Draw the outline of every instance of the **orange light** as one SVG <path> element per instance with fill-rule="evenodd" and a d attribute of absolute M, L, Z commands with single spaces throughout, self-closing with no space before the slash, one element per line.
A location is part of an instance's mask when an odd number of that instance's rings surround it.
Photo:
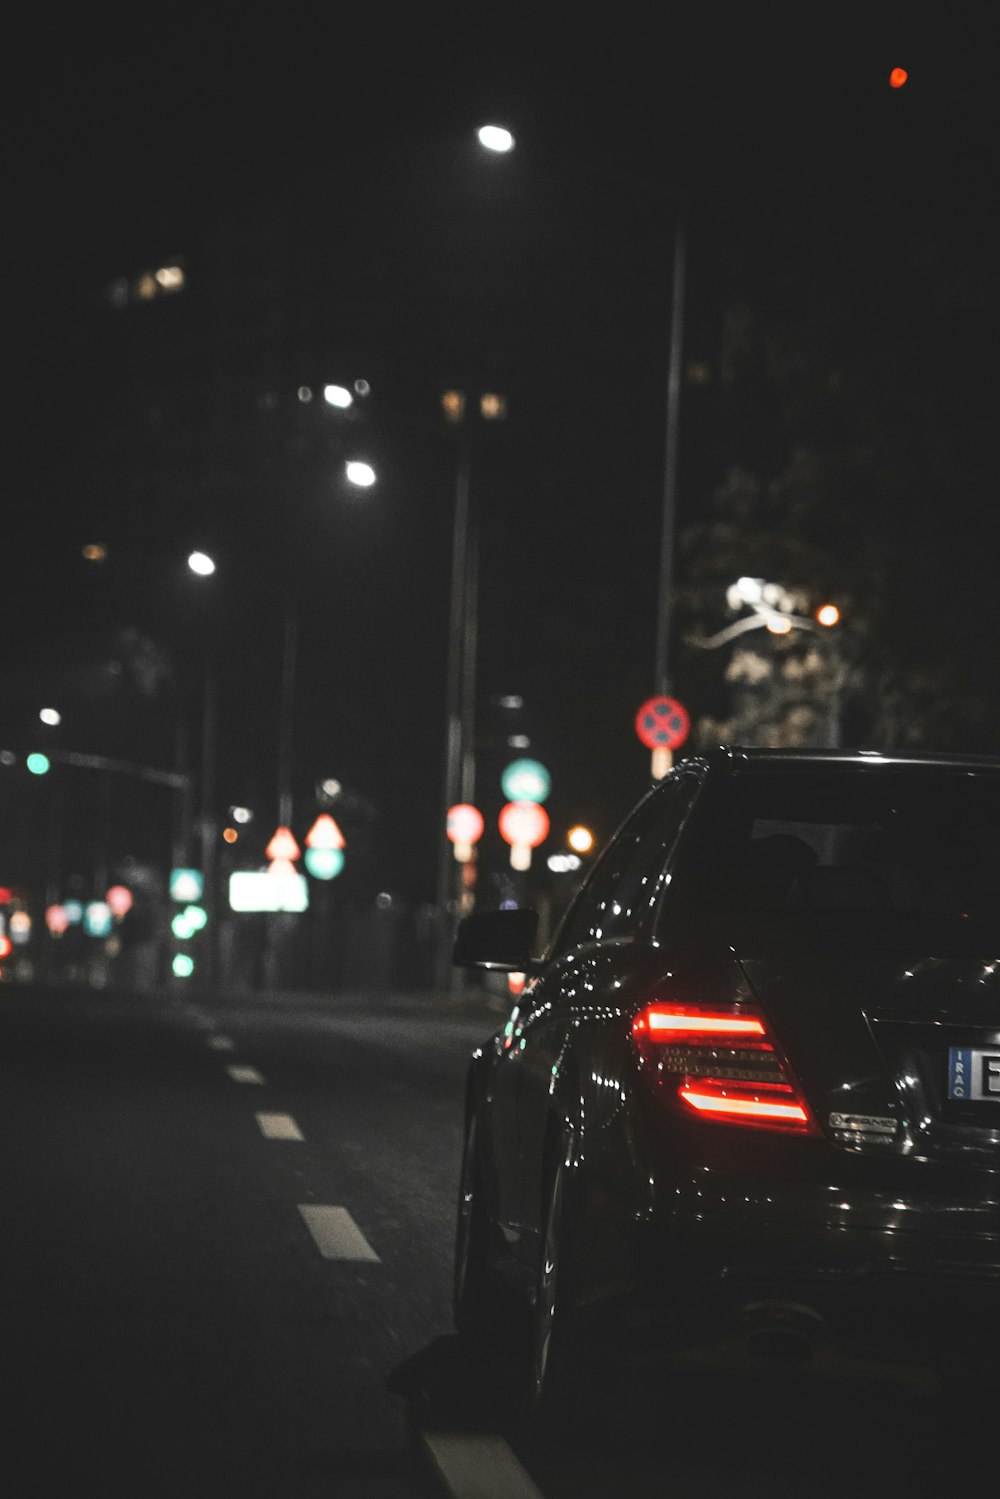
<path fill-rule="evenodd" d="M 828 603 L 821 606 L 816 610 L 815 617 L 818 623 L 826 627 L 831 627 L 836 625 L 840 619 L 840 611 L 836 605 Z"/>
<path fill-rule="evenodd" d="M 572 850 L 578 853 L 586 853 L 592 849 L 594 842 L 594 837 L 591 830 L 582 825 L 576 825 L 567 833 L 567 843 Z"/>
<path fill-rule="evenodd" d="M 234 844 L 237 840 L 239 835 L 237 830 L 232 827 L 226 827 L 222 834 L 223 840 L 229 844 Z"/>
<path fill-rule="evenodd" d="M 688 1086 L 679 1089 L 679 1096 L 693 1107 L 704 1113 L 738 1116 L 748 1120 L 757 1118 L 803 1125 L 808 1125 L 808 1117 L 802 1106 L 794 1103 L 786 1104 L 766 1101 L 756 1098 L 697 1092 Z"/>
<path fill-rule="evenodd" d="M 9 957 L 12 951 L 12 944 L 10 938 L 5 935 L 0 935 L 0 959 Z"/>
<path fill-rule="evenodd" d="M 904 86 L 908 80 L 908 72 L 904 69 L 900 67 L 896 67 L 891 70 L 889 77 L 889 83 L 891 88 L 898 89 Z"/>

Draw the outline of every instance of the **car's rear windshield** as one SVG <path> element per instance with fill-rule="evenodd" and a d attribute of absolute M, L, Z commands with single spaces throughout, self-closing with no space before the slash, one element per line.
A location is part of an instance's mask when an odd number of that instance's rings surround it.
<path fill-rule="evenodd" d="M 1000 774 L 948 768 L 876 768 L 754 773 L 732 779 L 715 805 L 700 874 L 713 880 L 720 913 L 741 939 L 779 931 L 814 930 L 877 946 L 930 943 L 943 953 L 976 949 L 1000 954 Z"/>

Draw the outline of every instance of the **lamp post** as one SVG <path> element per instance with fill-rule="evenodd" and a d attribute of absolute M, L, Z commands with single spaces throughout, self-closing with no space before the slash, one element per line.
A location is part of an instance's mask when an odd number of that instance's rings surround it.
<path fill-rule="evenodd" d="M 293 816 L 292 778 L 293 774 L 294 712 L 298 654 L 299 620 L 294 591 L 288 578 L 284 619 L 279 714 L 277 785 L 278 827 L 290 826 Z M 372 463 L 353 457 L 344 463 L 344 479 L 354 487 L 366 490 L 377 484 L 377 473 Z M 342 387 L 327 386 L 327 391 L 340 391 Z M 342 403 L 330 400 L 329 394 L 326 400 L 335 405 Z"/>
<path fill-rule="evenodd" d="M 475 793 L 475 763 L 474 746 L 478 609 L 478 534 L 470 507 L 471 465 L 471 430 L 468 420 L 468 400 L 464 390 L 452 389 L 441 394 L 441 407 L 446 423 L 456 431 L 455 483 L 450 572 L 449 615 L 447 652 L 443 790 L 440 822 L 436 905 L 440 924 L 435 969 L 436 985 L 457 991 L 464 975 L 450 963 L 452 931 L 459 900 L 455 856 L 446 831 L 449 808 L 461 803 L 472 803 Z M 490 154 L 505 155 L 514 149 L 514 135 L 504 126 L 488 123 L 477 130 L 479 145 Z M 503 419 L 507 413 L 506 398 L 494 391 L 478 395 L 478 417 L 489 422 Z"/>
<path fill-rule="evenodd" d="M 216 885 L 216 824 L 213 812 L 217 747 L 217 685 L 214 643 L 209 639 L 205 645 L 200 756 L 198 835 L 200 854 L 200 867 L 203 878 L 205 911 L 208 917 L 204 953 L 204 977 L 206 982 L 213 982 L 216 972 L 218 908 Z M 188 558 L 188 569 L 198 577 L 209 578 L 216 573 L 216 563 L 210 555 L 201 551 L 193 551 Z"/>
<path fill-rule="evenodd" d="M 442 987 L 458 988 L 463 975 L 450 964 L 452 924 L 457 898 L 454 850 L 446 835 L 448 810 L 456 804 L 475 801 L 475 755 L 474 751 L 478 606 L 478 533 L 470 507 L 471 459 L 471 430 L 467 422 L 467 400 L 464 392 L 450 389 L 442 395 L 441 406 L 446 422 L 457 430 L 455 492 L 452 538 L 446 688 L 445 757 L 438 872 L 437 905 L 440 917 L 440 936 L 437 958 L 437 983 Z M 507 413 L 506 399 L 494 391 L 480 394 L 477 411 L 483 421 L 503 420 Z"/>

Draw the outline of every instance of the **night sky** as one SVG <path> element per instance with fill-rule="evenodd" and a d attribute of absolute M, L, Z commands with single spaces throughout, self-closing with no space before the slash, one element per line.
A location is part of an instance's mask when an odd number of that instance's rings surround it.
<path fill-rule="evenodd" d="M 147 727 L 98 712 L 88 671 L 114 633 L 131 626 L 164 651 L 193 734 L 207 645 L 215 652 L 220 708 L 218 802 L 256 805 L 262 826 L 274 824 L 283 601 L 291 589 L 299 616 L 294 788 L 303 819 L 318 778 L 338 776 L 381 828 L 370 879 L 420 900 L 432 897 L 441 802 L 449 555 L 456 455 L 437 403 L 444 388 L 503 392 L 507 421 L 472 431 L 472 497 L 481 535 L 478 794 L 493 840 L 506 728 L 516 727 L 553 774 L 553 830 L 582 819 L 605 838 L 648 783 L 649 759 L 631 724 L 653 683 L 673 231 L 683 203 L 689 231 L 684 360 L 697 372 L 682 391 L 677 527 L 702 521 L 727 467 L 777 462 L 749 405 L 737 422 L 717 402 L 723 329 L 733 304 L 750 304 L 776 323 L 814 324 L 834 363 L 878 330 L 928 379 L 891 419 L 918 444 L 932 414 L 978 464 L 979 488 L 945 495 L 935 514 L 892 493 L 899 526 L 922 527 L 949 570 L 982 569 L 993 538 L 982 496 L 996 493 L 996 107 L 985 36 L 915 35 L 905 9 L 873 26 L 862 7 L 811 8 L 797 31 L 772 19 L 734 31 L 728 12 L 624 6 L 588 18 L 565 7 L 536 7 L 529 22 L 506 10 L 295 11 L 262 21 L 243 6 L 87 19 L 57 31 L 22 21 L 5 91 L 5 323 L 9 388 L 5 503 L 7 739 L 23 750 L 38 693 L 63 691 L 62 745 L 109 753 L 170 754 L 167 708 L 153 702 Z M 113 280 L 181 255 L 193 299 L 208 250 L 230 224 L 274 227 L 273 255 L 294 255 L 297 355 L 286 388 L 365 377 L 372 393 L 336 441 L 365 450 L 381 477 L 364 496 L 288 468 L 254 434 L 241 484 L 215 484 L 208 468 L 187 489 L 140 474 L 131 490 L 107 483 L 108 433 L 125 431 L 116 409 L 143 375 L 141 343 L 102 296 Z M 827 559 L 850 574 L 867 546 L 875 475 Z M 674 646 L 671 688 L 699 713 L 706 669 Z M 194 544 L 218 556 L 212 594 L 195 595 L 181 563 Z M 473 131 L 488 119 L 509 126 L 518 143 L 510 157 L 486 158 Z M 79 552 L 96 539 L 110 548 L 98 577 Z M 515 726 L 495 701 L 506 693 L 525 698 Z M 889 90 L 892 66 L 911 70 L 905 90 Z"/>

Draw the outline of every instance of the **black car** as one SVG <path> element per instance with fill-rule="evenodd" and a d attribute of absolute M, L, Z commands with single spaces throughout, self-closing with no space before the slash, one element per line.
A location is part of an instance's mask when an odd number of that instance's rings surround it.
<path fill-rule="evenodd" d="M 995 1363 L 1000 1309 L 1000 758 L 725 748 L 683 762 L 641 799 L 582 884 L 543 957 L 531 956 L 537 917 L 527 908 L 472 914 L 458 928 L 453 961 L 468 966 L 528 975 L 506 1023 L 470 1060 L 455 1264 L 455 1314 L 459 1332 L 480 1336 L 522 1325 L 528 1407 L 540 1412 L 564 1396 L 580 1357 L 610 1335 L 625 1357 L 801 1364 L 840 1358 L 846 1367 L 921 1367 L 935 1379 Z"/>

